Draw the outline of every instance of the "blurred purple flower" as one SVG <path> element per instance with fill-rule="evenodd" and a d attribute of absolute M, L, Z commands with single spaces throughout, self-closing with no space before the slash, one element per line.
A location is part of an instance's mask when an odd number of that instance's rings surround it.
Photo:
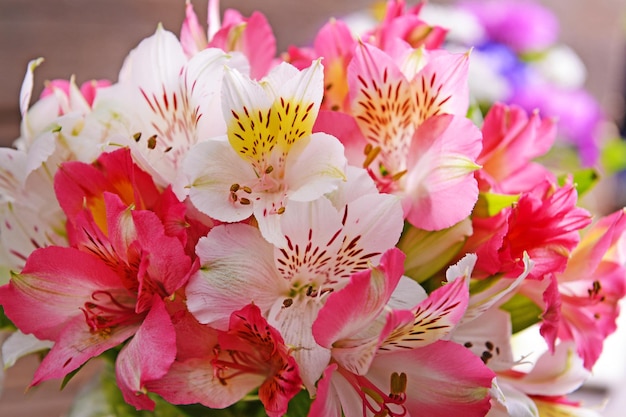
<path fill-rule="evenodd" d="M 597 101 L 584 89 L 566 89 L 545 83 L 528 84 L 516 90 L 510 102 L 519 105 L 528 111 L 539 110 L 543 117 L 556 117 L 558 121 L 558 128 L 559 136 L 566 141 L 577 147 L 583 166 L 590 166 L 596 164 L 599 154 L 598 138 L 600 126 L 605 117 Z"/>
<path fill-rule="evenodd" d="M 532 1 L 514 0 L 468 0 L 460 3 L 460 7 L 475 15 L 484 28 L 489 39 L 505 44 L 517 52 L 540 50 L 553 44 L 557 39 L 559 28 L 558 18 L 546 8 Z"/>
<path fill-rule="evenodd" d="M 531 81 L 532 73 L 525 62 L 521 61 L 514 51 L 505 44 L 493 42 L 486 42 L 476 48 L 478 53 L 482 54 L 491 64 L 493 69 L 505 78 L 513 89 L 527 84 Z M 508 100 L 510 97 L 504 97 L 499 100 Z"/>

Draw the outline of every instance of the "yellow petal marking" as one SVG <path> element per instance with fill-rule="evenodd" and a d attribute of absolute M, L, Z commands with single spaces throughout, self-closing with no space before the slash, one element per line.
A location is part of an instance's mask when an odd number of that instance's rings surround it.
<path fill-rule="evenodd" d="M 311 134 L 314 121 L 314 117 L 310 114 L 314 106 L 314 102 L 305 102 L 279 97 L 269 109 L 248 109 L 245 105 L 240 112 L 230 110 L 233 117 L 229 122 L 227 132 L 230 144 L 241 157 L 253 163 L 259 175 L 263 173 L 271 166 L 270 156 L 277 145 L 283 156 L 287 154 L 292 145 L 298 140 Z M 279 159 L 279 164 L 284 163 L 284 157 Z"/>

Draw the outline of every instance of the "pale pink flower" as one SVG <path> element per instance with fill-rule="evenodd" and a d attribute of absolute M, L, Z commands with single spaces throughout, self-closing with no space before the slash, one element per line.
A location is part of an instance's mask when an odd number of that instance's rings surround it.
<path fill-rule="evenodd" d="M 371 45 L 362 43 L 357 48 L 353 59 L 348 67 L 349 95 L 351 103 L 351 116 L 335 112 L 322 112 L 315 130 L 328 132 L 338 137 L 346 147 L 346 154 L 351 163 L 366 167 L 382 192 L 397 194 L 402 197 L 406 219 L 415 226 L 427 230 L 440 230 L 451 226 L 469 216 L 478 196 L 477 184 L 472 174 L 479 166 L 474 162 L 481 149 L 481 135 L 477 127 L 464 116 L 468 106 L 467 83 L 467 55 L 435 51 L 404 49 L 396 58 Z M 447 200 L 454 195 L 454 205 Z"/>
<path fill-rule="evenodd" d="M 332 361 L 318 385 L 318 393 L 311 410 L 311 416 L 369 416 L 382 415 L 399 416 L 425 414 L 436 416 L 444 416 L 462 413 L 466 415 L 484 415 L 489 408 L 488 388 L 494 375 L 480 360 L 462 346 L 441 340 L 451 331 L 461 318 L 467 306 L 469 294 L 465 275 L 438 289 L 409 309 L 394 309 L 397 286 L 402 279 L 402 265 L 404 257 L 396 248 L 383 255 L 378 268 L 353 274 L 348 285 L 330 295 L 313 326 L 313 332 L 318 343 L 331 349 Z"/>
<path fill-rule="evenodd" d="M 557 340 L 575 342 L 577 353 L 584 361 L 585 368 L 591 369 L 601 354 L 605 338 L 616 330 L 616 321 L 620 311 L 618 302 L 626 295 L 625 269 L 623 255 L 619 253 L 626 227 L 626 220 L 623 209 L 601 219 L 584 232 L 582 240 L 573 251 L 564 271 L 552 276 L 548 285 L 540 285 L 528 283 L 522 287 L 521 292 L 532 300 L 543 310 L 541 331 L 550 349 L 554 349 Z"/>
<path fill-rule="evenodd" d="M 191 278 L 186 291 L 189 309 L 200 322 L 224 329 L 231 312 L 253 302 L 259 307 L 270 324 L 279 330 L 287 344 L 294 347 L 294 356 L 298 363 L 303 380 L 309 391 L 314 392 L 314 384 L 328 363 L 330 352 L 315 342 L 311 328 L 328 294 L 346 285 L 354 272 L 365 270 L 377 263 L 382 253 L 396 244 L 402 228 L 402 214 L 399 201 L 393 196 L 379 194 L 364 170 L 350 170 L 347 184 L 328 198 L 321 198 L 309 203 L 294 202 L 281 218 L 281 228 L 285 244 L 276 247 L 265 241 L 257 229 L 249 225 L 235 224 L 215 227 L 198 245 L 197 252 L 201 262 L 200 270 Z M 353 180 L 353 172 L 358 174 Z"/>

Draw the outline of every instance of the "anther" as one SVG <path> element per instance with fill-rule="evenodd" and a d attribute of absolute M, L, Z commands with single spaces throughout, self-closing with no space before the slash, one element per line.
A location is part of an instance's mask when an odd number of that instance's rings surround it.
<path fill-rule="evenodd" d="M 407 375 L 403 372 L 399 374 L 397 372 L 393 372 L 391 376 L 390 385 L 391 394 L 395 396 L 398 395 L 406 393 L 407 381 Z"/>
<path fill-rule="evenodd" d="M 381 148 L 377 146 L 370 149 L 366 156 L 365 160 L 363 163 L 363 167 L 366 168 L 369 166 L 378 155 L 381 151 Z M 367 150 L 367 145 L 366 148 Z"/>
<path fill-rule="evenodd" d="M 235 183 L 231 185 L 230 190 L 231 192 L 235 192 L 239 190 L 240 186 L 239 184 Z"/>
<path fill-rule="evenodd" d="M 242 205 L 248 205 L 252 202 L 249 199 L 245 198 L 240 198 L 240 200 L 239 200 Z"/>
<path fill-rule="evenodd" d="M 148 137 L 147 146 L 150 149 L 155 149 L 156 145 L 157 134 L 153 135 L 149 138 Z"/>
<path fill-rule="evenodd" d="M 397 181 L 398 180 L 407 173 L 407 170 L 403 170 L 393 175 L 392 178 L 393 181 Z"/>
<path fill-rule="evenodd" d="M 243 186 L 242 188 L 244 192 L 248 193 L 248 194 L 252 193 L 252 189 L 248 186 Z"/>
<path fill-rule="evenodd" d="M 287 308 L 293 305 L 293 299 L 291 298 L 287 298 L 283 300 L 283 308 Z"/>
<path fill-rule="evenodd" d="M 273 166 L 271 165 L 269 165 L 265 170 L 265 174 L 270 174 L 273 170 Z"/>
<path fill-rule="evenodd" d="M 141 136 L 141 132 L 138 132 L 133 135 L 133 139 L 137 142 L 140 140 Z"/>
<path fill-rule="evenodd" d="M 285 211 L 285 207 L 283 206 L 279 207 L 277 210 L 277 214 L 283 214 Z"/>

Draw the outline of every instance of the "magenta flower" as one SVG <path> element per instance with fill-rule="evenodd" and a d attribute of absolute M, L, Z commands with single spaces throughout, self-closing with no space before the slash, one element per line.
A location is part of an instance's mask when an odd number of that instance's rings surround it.
<path fill-rule="evenodd" d="M 489 39 L 505 44 L 517 52 L 540 50 L 551 45 L 556 41 L 559 28 L 557 18 L 549 10 L 537 3 L 532 1 L 506 0 L 487 0 L 483 1 L 465 1 L 460 4 L 462 8 L 475 15 L 486 31 Z"/>
<path fill-rule="evenodd" d="M 199 403 L 212 408 L 223 408 L 235 403 L 256 388 L 267 413 L 270 417 L 280 417 L 286 412 L 289 400 L 302 389 L 302 383 L 296 362 L 278 331 L 267 323 L 256 305 L 251 304 L 231 313 L 228 330 L 220 331 L 197 323 L 193 327 L 193 333 L 185 334 L 194 340 L 185 344 L 196 344 L 200 347 L 194 352 L 178 356 L 166 376 L 149 384 L 149 388 L 171 402 L 177 404 L 186 404 Z"/>
<path fill-rule="evenodd" d="M 120 351 L 116 363 L 117 382 L 127 402 L 140 409 L 152 409 L 155 403 L 146 395 L 145 382 L 164 376 L 176 356 L 176 341 L 174 328 L 166 308 L 169 299 L 187 280 L 192 268 L 191 258 L 185 253 L 185 241 L 180 234 L 169 236 L 166 231 L 179 230 L 168 228 L 155 211 L 163 213 L 171 221 L 171 214 L 182 211 L 173 207 L 159 207 L 164 201 L 171 205 L 182 204 L 173 198 L 166 198 L 170 191 L 160 195 L 148 176 L 133 163 L 127 148 L 110 154 L 103 154 L 94 165 L 76 162 L 64 164 L 54 180 L 57 196 L 68 219 L 67 229 L 71 247 L 50 246 L 36 250 L 30 255 L 22 272 L 13 276 L 11 282 L 0 289 L 0 301 L 11 320 L 25 332 L 55 343 L 37 370 L 31 385 L 36 385 L 45 380 L 64 377 L 90 359 L 131 339 Z"/>

